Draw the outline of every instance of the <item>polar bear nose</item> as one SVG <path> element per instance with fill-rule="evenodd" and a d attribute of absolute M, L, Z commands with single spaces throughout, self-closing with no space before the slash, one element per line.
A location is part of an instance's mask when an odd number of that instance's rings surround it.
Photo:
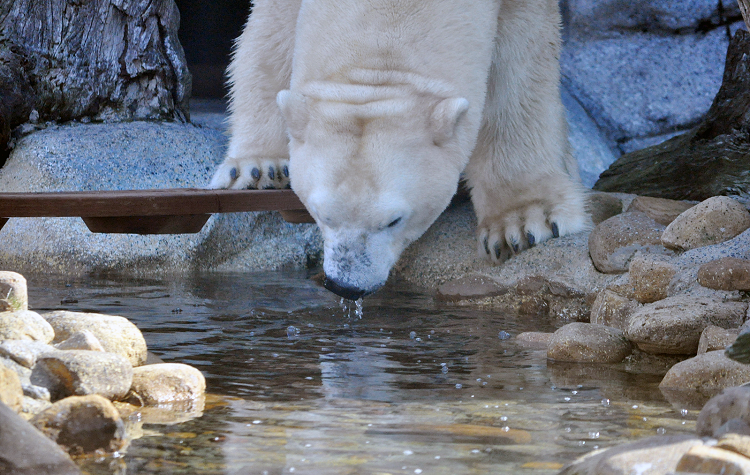
<path fill-rule="evenodd" d="M 372 292 L 368 291 L 356 287 L 348 286 L 334 279 L 330 278 L 326 275 L 323 282 L 323 286 L 328 290 L 343 298 L 350 300 L 356 300 Z"/>

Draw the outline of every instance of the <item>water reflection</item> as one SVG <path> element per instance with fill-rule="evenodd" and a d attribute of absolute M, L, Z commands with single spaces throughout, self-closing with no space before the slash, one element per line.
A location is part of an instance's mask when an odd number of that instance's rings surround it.
<path fill-rule="evenodd" d="M 123 458 L 82 462 L 89 473 L 196 473 L 200 474 L 291 473 L 520 473 L 556 473 L 561 465 L 588 451 L 637 437 L 691 431 L 696 413 L 669 405 L 657 388 L 661 376 L 627 366 L 547 364 L 545 351 L 518 346 L 511 337 L 523 331 L 553 331 L 557 322 L 513 315 L 500 309 L 453 306 L 397 284 L 365 300 L 361 319 L 354 308 L 342 309 L 339 299 L 312 282 L 306 272 L 196 275 L 185 278 L 126 279 L 115 276 L 60 277 L 28 275 L 30 299 L 36 311 L 60 309 L 125 315 L 143 331 L 150 350 L 169 362 L 186 362 L 204 371 L 211 394 L 200 418 L 180 421 L 143 420 L 142 437 L 133 441 Z"/>

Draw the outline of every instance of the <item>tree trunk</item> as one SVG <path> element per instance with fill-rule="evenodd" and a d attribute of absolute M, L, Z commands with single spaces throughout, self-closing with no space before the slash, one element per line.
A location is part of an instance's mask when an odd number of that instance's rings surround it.
<path fill-rule="evenodd" d="M 702 123 L 687 133 L 655 146 L 623 155 L 601 175 L 593 189 L 602 191 L 616 191 L 634 193 L 649 196 L 676 199 L 701 200 L 718 195 L 732 196 L 750 207 L 750 33 L 739 29 L 729 44 L 722 85 Z"/>
<path fill-rule="evenodd" d="M 115 121 L 144 119 L 157 120 L 188 120 L 191 79 L 177 34 L 179 23 L 179 13 L 173 0 L 47 0 L 42 2 L 30 0 L 0 1 L 0 150 L 6 146 L 11 129 L 31 119 L 42 121 L 57 120 L 63 121 L 74 120 Z"/>

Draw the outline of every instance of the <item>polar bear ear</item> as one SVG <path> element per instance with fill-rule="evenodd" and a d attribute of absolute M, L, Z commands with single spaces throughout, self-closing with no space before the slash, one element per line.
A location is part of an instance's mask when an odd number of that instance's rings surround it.
<path fill-rule="evenodd" d="M 298 141 L 302 141 L 303 137 L 303 133 L 308 121 L 308 113 L 304 98 L 301 94 L 293 93 L 289 90 L 282 90 L 277 94 L 276 101 L 286 122 L 289 134 Z"/>
<path fill-rule="evenodd" d="M 433 139 L 435 144 L 440 146 L 452 138 L 459 120 L 465 114 L 469 107 L 469 103 L 465 98 L 457 97 L 441 100 L 435 107 L 431 115 L 430 122 L 433 133 Z"/>

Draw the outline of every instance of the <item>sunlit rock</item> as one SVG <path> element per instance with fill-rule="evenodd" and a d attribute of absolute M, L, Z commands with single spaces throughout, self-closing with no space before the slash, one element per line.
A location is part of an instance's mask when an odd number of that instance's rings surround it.
<path fill-rule="evenodd" d="M 36 376 L 45 376 L 51 380 L 51 387 L 48 387 L 54 400 L 74 395 L 88 395 L 97 394 L 108 399 L 117 400 L 123 398 L 130 389 L 133 378 L 133 369 L 128 360 L 116 353 L 100 352 L 81 350 L 61 351 L 39 358 L 32 374 L 32 383 Z"/>
<path fill-rule="evenodd" d="M 590 256 L 596 268 L 602 273 L 623 273 L 627 271 L 631 259 L 637 251 L 648 253 L 668 253 L 661 243 L 661 236 L 665 228 L 643 213 L 630 213 L 621 214 L 608 219 L 599 224 L 591 233 L 588 240 Z"/>
<path fill-rule="evenodd" d="M 15 272 L 7 271 L 0 271 L 0 311 L 16 311 L 28 309 L 28 301 L 26 280 L 22 275 Z"/>
<path fill-rule="evenodd" d="M 662 242 L 667 247 L 679 250 L 687 250 L 721 243 L 737 236 L 750 227 L 750 213 L 737 201 L 731 198 L 723 196 L 714 196 L 691 208 L 680 215 L 663 231 Z"/>
<path fill-rule="evenodd" d="M 189 365 L 176 363 L 164 363 L 144 366 L 133 369 L 133 379 L 129 401 L 133 404 L 150 405 L 180 402 L 193 400 L 198 398 L 204 394 L 206 386 L 205 378 L 199 370 Z"/>
<path fill-rule="evenodd" d="M 38 313 L 27 310 L 0 312 L 0 340 L 11 340 L 24 339 L 40 341 L 44 343 L 48 343 L 52 341 L 55 335 L 52 326 L 43 318 Z"/>
<path fill-rule="evenodd" d="M 615 328 L 602 325 L 575 322 L 566 325 L 554 332 L 548 348 L 547 357 L 555 361 L 570 362 L 605 363 L 619 363 L 632 352 L 631 344 L 624 337 L 622 332 Z"/>

